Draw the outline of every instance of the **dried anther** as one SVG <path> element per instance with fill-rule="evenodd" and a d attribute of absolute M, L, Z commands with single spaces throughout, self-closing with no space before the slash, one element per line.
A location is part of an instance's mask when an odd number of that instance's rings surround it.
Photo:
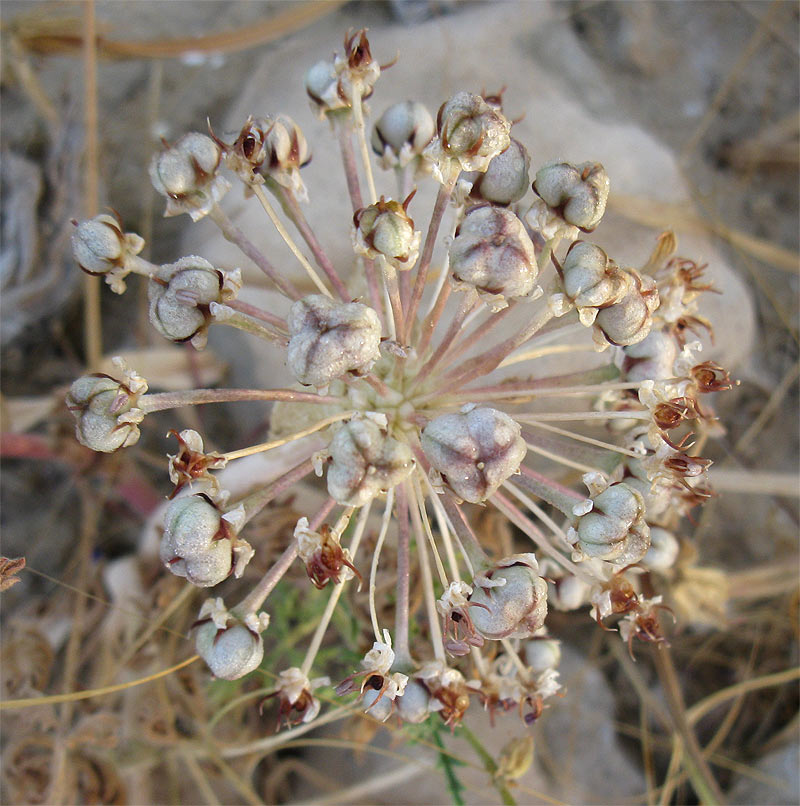
<path fill-rule="evenodd" d="M 352 579 L 355 575 L 362 582 L 361 576 L 352 563 L 349 552 L 340 545 L 339 539 L 326 523 L 322 525 L 319 532 L 308 529 L 308 519 L 304 517 L 299 520 L 295 528 L 294 536 L 298 544 L 298 554 L 305 564 L 309 578 L 318 589 L 324 588 L 330 579 L 336 584 L 343 580 Z"/>
<path fill-rule="evenodd" d="M 724 368 L 712 361 L 706 361 L 694 367 L 690 371 L 690 375 L 699 393 L 707 393 L 723 391 L 728 391 L 734 387 L 729 374 Z"/>
<path fill-rule="evenodd" d="M 17 584 L 20 580 L 17 574 L 24 570 L 26 563 L 25 557 L 13 558 L 0 557 L 0 592 L 7 590 Z"/>
<path fill-rule="evenodd" d="M 169 498 L 173 499 L 187 484 L 191 486 L 193 482 L 201 480 L 208 485 L 208 490 L 212 497 L 219 492 L 219 482 L 209 471 L 221 469 L 228 463 L 220 454 L 213 452 L 208 454 L 204 453 L 203 439 L 198 432 L 188 429 L 178 432 L 173 429 L 168 432 L 168 436 L 174 436 L 178 441 L 178 450 L 176 454 L 169 456 L 169 478 L 175 486 Z"/>
<path fill-rule="evenodd" d="M 478 648 L 484 646 L 484 638 L 476 630 L 469 613 L 469 607 L 481 607 L 488 610 L 486 605 L 468 600 L 472 593 L 472 588 L 466 583 L 462 581 L 453 581 L 435 604 L 438 612 L 442 618 L 443 646 L 451 656 L 461 656 L 469 654 L 470 647 Z"/>

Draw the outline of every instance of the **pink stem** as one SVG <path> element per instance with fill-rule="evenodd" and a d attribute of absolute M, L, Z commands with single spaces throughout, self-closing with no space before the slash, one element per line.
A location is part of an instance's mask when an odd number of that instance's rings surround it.
<path fill-rule="evenodd" d="M 396 512 L 398 523 L 396 599 L 395 606 L 395 652 L 397 665 L 402 668 L 411 664 L 411 658 L 409 644 L 410 559 L 409 555 L 410 543 L 408 496 L 405 484 L 396 486 Z"/>
<path fill-rule="evenodd" d="M 145 395 L 139 398 L 139 407 L 149 413 L 176 408 L 187 405 L 198 405 L 221 402 L 260 401 L 279 401 L 330 404 L 340 402 L 340 398 L 287 389 L 268 390 L 248 389 L 198 389 Z"/>
<path fill-rule="evenodd" d="M 235 299 L 224 302 L 227 306 L 250 317 L 255 318 L 272 325 L 277 328 L 288 333 L 288 326 L 286 320 L 251 304 Z"/>

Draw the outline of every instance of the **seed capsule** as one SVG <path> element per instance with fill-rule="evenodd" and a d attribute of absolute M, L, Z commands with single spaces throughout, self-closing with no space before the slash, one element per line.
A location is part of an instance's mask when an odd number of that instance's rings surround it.
<path fill-rule="evenodd" d="M 124 233 L 120 221 L 115 217 L 103 214 L 78 224 L 72 235 L 71 241 L 73 256 L 82 270 L 93 275 L 104 275 L 107 283 L 115 293 L 123 293 L 126 286 L 123 278 L 131 271 L 132 260 L 144 247 L 144 240 L 136 233 Z"/>
<path fill-rule="evenodd" d="M 657 380 L 662 380 L 674 377 L 674 364 L 678 354 L 678 345 L 668 327 L 651 331 L 646 337 L 637 343 L 624 347 L 625 359 L 623 368 L 626 379 L 633 382 L 643 381 L 648 379 Z"/>
<path fill-rule="evenodd" d="M 381 333 L 380 321 L 374 310 L 361 303 L 338 303 L 322 295 L 310 295 L 294 303 L 289 314 L 288 322 L 291 339 L 288 346 L 287 363 L 301 384 L 324 387 L 333 380 L 349 373 L 357 375 L 366 373 L 380 356 L 379 348 Z"/>
<path fill-rule="evenodd" d="M 654 280 L 647 276 L 641 276 L 632 269 L 625 272 L 630 279 L 627 293 L 612 305 L 603 308 L 598 312 L 596 322 L 597 327 L 611 344 L 622 346 L 632 345 L 642 340 L 649 334 L 652 324 L 652 314 L 657 308 L 659 304 L 658 290 Z"/>
<path fill-rule="evenodd" d="M 155 190 L 168 199 L 164 216 L 172 216 L 187 212 L 195 222 L 205 216 L 224 195 L 230 187 L 229 181 L 217 174 L 222 155 L 220 146 L 207 136 L 193 132 L 182 136 L 172 147 L 167 147 L 150 162 L 149 173 Z"/>
<path fill-rule="evenodd" d="M 464 171 L 485 171 L 492 159 L 506 149 L 510 142 L 509 132 L 511 124 L 500 111 L 487 104 L 480 96 L 465 92 L 458 92 L 440 108 L 437 118 L 438 137 L 434 139 L 425 151 L 425 155 L 435 163 L 434 173 L 441 182 L 451 171 L 451 161 Z"/>
<path fill-rule="evenodd" d="M 593 497 L 593 509 L 578 519 L 577 527 L 577 541 L 580 548 L 588 557 L 604 560 L 619 565 L 629 565 L 642 559 L 650 544 L 650 530 L 644 518 L 645 512 L 644 500 L 641 494 L 625 483 L 619 482 L 611 485 Z"/>
<path fill-rule="evenodd" d="M 414 229 L 414 221 L 408 216 L 406 208 L 413 194 L 402 203 L 392 200 L 386 201 L 384 197 L 374 204 L 356 211 L 353 220 L 352 242 L 355 252 L 372 259 L 381 256 L 397 270 L 410 270 L 416 264 L 422 234 Z"/>
<path fill-rule="evenodd" d="M 194 346 L 199 349 L 206 345 L 208 327 L 212 321 L 208 306 L 213 302 L 220 303 L 233 297 L 242 283 L 239 272 L 227 273 L 214 268 L 208 261 L 196 256 L 190 256 L 163 267 L 160 276 L 151 280 L 148 289 L 150 321 L 160 334 L 175 342 L 191 341 Z"/>
<path fill-rule="evenodd" d="M 82 377 L 74 382 L 66 398 L 66 404 L 76 420 L 76 436 L 79 442 L 95 451 L 108 453 L 135 444 L 140 436 L 138 425 L 145 416 L 145 412 L 136 407 L 139 398 L 147 389 L 147 383 L 135 372 L 127 371 L 123 382 L 105 375 L 91 375 Z"/>
<path fill-rule="evenodd" d="M 495 640 L 509 637 L 528 638 L 543 626 L 547 611 L 547 582 L 538 575 L 538 565 L 533 554 L 520 554 L 509 557 L 499 562 L 487 572 L 473 579 L 473 592 L 470 602 L 483 606 L 473 608 L 471 614 L 474 626 L 486 639 Z"/>
<path fill-rule="evenodd" d="M 202 607 L 194 629 L 197 653 L 201 656 L 216 677 L 227 680 L 236 680 L 250 673 L 260 665 L 264 651 L 263 640 L 260 634 L 268 625 L 269 617 L 264 612 L 258 615 L 250 614 L 243 622 L 225 609 L 222 599 L 213 600 L 207 600 Z"/>
<path fill-rule="evenodd" d="M 474 288 L 491 302 L 501 301 L 504 307 L 506 299 L 518 299 L 530 296 L 535 291 L 538 269 L 534 247 L 520 219 L 510 210 L 489 205 L 480 205 L 470 209 L 463 220 L 450 249 L 450 266 L 456 286 L 466 286 Z"/>
<path fill-rule="evenodd" d="M 371 141 L 373 150 L 381 159 L 381 163 L 384 168 L 403 167 L 422 154 L 423 150 L 431 141 L 435 133 L 435 126 L 432 116 L 423 104 L 411 100 L 392 105 L 386 109 L 374 126 Z"/>
<path fill-rule="evenodd" d="M 510 137 L 510 144 L 506 149 L 491 160 L 485 172 L 476 174 L 473 183 L 471 194 L 475 198 L 501 205 L 508 205 L 520 200 L 528 190 L 530 180 L 529 175 L 530 158 L 526 149 L 518 140 Z"/>
<path fill-rule="evenodd" d="M 596 228 L 604 213 L 609 190 L 609 179 L 602 164 L 586 162 L 576 166 L 565 162 L 557 162 L 545 166 L 538 171 L 533 186 L 534 191 L 552 208 L 558 210 L 565 221 L 585 232 L 590 232 Z"/>
<path fill-rule="evenodd" d="M 677 538 L 669 531 L 660 527 L 650 527 L 651 544 L 642 561 L 642 565 L 648 569 L 663 572 L 669 570 L 674 565 L 680 550 L 680 544 Z"/>
<path fill-rule="evenodd" d="M 363 506 L 376 495 L 393 487 L 409 475 L 414 466 L 411 450 L 407 443 L 396 440 L 371 420 L 364 418 L 354 418 L 338 430 L 329 446 L 331 462 L 327 475 L 328 492 L 337 503 L 347 506 Z"/>
<path fill-rule="evenodd" d="M 222 517 L 223 513 L 202 494 L 181 497 L 172 501 L 165 514 L 164 531 L 160 547 L 160 559 L 172 573 L 187 580 L 198 587 L 211 587 L 220 583 L 230 575 L 233 565 L 233 534 L 228 524 Z"/>
<path fill-rule="evenodd" d="M 583 324 L 589 326 L 595 321 L 599 308 L 612 305 L 624 296 L 629 287 L 630 279 L 608 256 L 604 250 L 594 244 L 582 241 L 576 241 L 569 248 L 562 267 L 564 291 L 577 307 Z"/>
<path fill-rule="evenodd" d="M 527 450 L 519 425 L 505 413 L 489 407 L 480 407 L 459 413 L 445 414 L 433 419 L 422 432 L 422 448 L 427 458 L 458 496 L 469 502 L 478 503 L 491 496 L 507 478 L 518 471 Z"/>

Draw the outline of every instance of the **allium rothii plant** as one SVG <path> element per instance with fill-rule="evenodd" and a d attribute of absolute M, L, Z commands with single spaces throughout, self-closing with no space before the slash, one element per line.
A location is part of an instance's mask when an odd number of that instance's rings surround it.
<path fill-rule="evenodd" d="M 206 453 L 199 433 L 182 430 L 168 468 L 175 490 L 166 513 L 160 555 L 166 570 L 206 589 L 242 573 L 255 552 L 245 538 L 248 521 L 313 474 L 326 477 L 327 501 L 298 521 L 278 559 L 239 603 L 207 598 L 192 629 L 197 651 L 217 678 L 238 679 L 262 664 L 270 594 L 295 561 L 304 563 L 311 585 L 331 591 L 301 667 L 274 670 L 279 718 L 288 724 L 312 721 L 319 712 L 315 660 L 344 587 L 355 580 L 368 605 L 374 644 L 336 690 L 340 696 L 355 692 L 370 715 L 419 723 L 433 714 L 454 727 L 474 701 L 491 712 L 515 710 L 530 723 L 558 690 L 559 643 L 547 636 L 547 609 L 587 609 L 602 627 L 615 617 L 622 639 L 660 642 L 659 610 L 680 545 L 673 532 L 686 511 L 712 495 L 705 476 L 709 461 L 693 454 L 693 434 L 703 439 L 713 418 L 700 396 L 731 387 L 724 369 L 695 357 L 700 345 L 689 334 L 709 325 L 695 311 L 696 298 L 706 289 L 700 265 L 673 256 L 676 241 L 668 231 L 659 238 L 647 264 L 638 270 L 620 265 L 587 236 L 602 222 L 610 180 L 599 162 L 544 164 L 530 181 L 527 149 L 513 137 L 499 97 L 458 92 L 441 106 L 435 121 L 422 104 L 409 101 L 388 106 L 367 135 L 365 103 L 382 72 L 362 31 L 346 38 L 344 55 L 312 66 L 304 80 L 314 108 L 337 136 L 354 216 L 348 233 L 361 270 L 353 277 L 333 264 L 302 214 L 308 195 L 300 174 L 311 153 L 302 132 L 286 114 L 249 118 L 233 143 L 199 133 L 186 134 L 152 159 L 152 184 L 166 199 L 166 214 L 212 219 L 292 304 L 287 319 L 237 299 L 243 278 L 193 255 L 159 266 L 138 257 L 144 242 L 107 214 L 76 225 L 72 244 L 78 264 L 122 294 L 128 273 L 147 277 L 151 322 L 164 337 L 203 349 L 210 326 L 231 325 L 272 344 L 298 382 L 292 389 L 206 389 L 152 395 L 144 378 L 119 362 L 120 376 L 91 375 L 74 382 L 68 400 L 80 442 L 100 452 L 135 444 L 142 419 L 150 412 L 217 401 L 271 400 L 285 427 L 270 442 L 226 453 Z M 316 287 L 307 296 L 225 216 L 218 203 L 231 187 L 231 177 L 256 197 Z M 298 440 L 297 449 L 276 481 L 233 502 L 213 474 L 227 463 Z M 473 525 L 476 506 L 494 508 L 520 530 L 529 550 L 491 557 L 498 543 Z M 412 181 L 438 182 L 438 194 L 428 222 L 418 229 Z M 377 194 L 369 145 L 381 167 L 396 173 L 397 199 Z M 389 603 L 379 601 L 376 572 L 389 561 L 396 581 Z M 590 370 L 569 371 L 569 356 L 582 352 L 599 358 Z M 562 372 L 548 375 L 543 358 L 566 355 Z M 448 247 L 444 267 L 431 263 L 438 238 Z M 394 623 L 382 623 L 388 603 Z M 292 224 L 305 248 L 286 228 Z"/>

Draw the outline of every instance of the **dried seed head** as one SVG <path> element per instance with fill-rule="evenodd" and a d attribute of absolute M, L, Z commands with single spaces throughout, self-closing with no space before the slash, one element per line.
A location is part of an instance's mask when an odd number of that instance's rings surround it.
<path fill-rule="evenodd" d="M 450 249 L 450 265 L 455 285 L 474 288 L 491 304 L 505 307 L 505 300 L 529 297 L 537 291 L 536 281 L 538 274 L 538 269 L 534 247 L 520 219 L 510 210 L 485 204 L 471 208 L 462 221 Z"/>
<path fill-rule="evenodd" d="M 264 651 L 263 640 L 260 634 L 268 626 L 269 618 L 264 612 L 258 615 L 251 614 L 242 621 L 225 609 L 222 599 L 218 598 L 204 603 L 194 628 L 197 653 L 202 657 L 216 677 L 227 680 L 236 680 L 248 674 L 258 667 L 262 660 Z"/>
<path fill-rule="evenodd" d="M 160 559 L 175 576 L 184 577 L 197 587 L 210 587 L 218 584 L 228 577 L 232 571 L 234 555 L 233 550 L 234 534 L 228 522 L 223 519 L 221 510 L 202 494 L 194 494 L 172 500 L 165 514 L 164 531 L 160 547 Z"/>
<path fill-rule="evenodd" d="M 105 276 L 106 281 L 114 292 L 120 294 L 124 292 L 126 287 L 124 278 L 131 270 L 132 259 L 142 251 L 145 241 L 136 233 L 124 233 L 120 220 L 114 216 L 103 214 L 76 225 L 71 241 L 73 255 L 80 268 L 89 274 Z"/>
<path fill-rule="evenodd" d="M 644 518 L 645 506 L 642 495 L 624 482 L 616 482 L 592 498 L 594 508 L 577 520 L 577 544 L 585 555 L 620 565 L 629 565 L 642 559 L 650 544 L 650 530 Z"/>
<path fill-rule="evenodd" d="M 641 276 L 631 268 L 624 272 L 631 280 L 626 294 L 613 304 L 600 310 L 595 321 L 597 328 L 611 344 L 622 346 L 632 345 L 642 340 L 649 334 L 652 324 L 652 313 L 658 308 L 659 302 L 658 290 L 653 279 L 648 276 Z"/>
<path fill-rule="evenodd" d="M 529 638 L 543 626 L 547 611 L 547 582 L 538 575 L 538 564 L 533 554 L 513 555 L 498 562 L 488 571 L 472 580 L 474 588 L 470 601 L 484 607 L 474 607 L 471 613 L 474 626 L 486 639 L 497 640 L 508 637 Z"/>
<path fill-rule="evenodd" d="M 213 303 L 221 303 L 233 297 L 241 286 L 241 277 L 239 271 L 231 273 L 216 269 L 207 261 L 197 256 L 189 256 L 163 267 L 159 277 L 151 279 L 148 289 L 150 321 L 159 333 L 170 340 L 178 342 L 189 341 L 198 349 L 204 347 L 207 340 L 207 330 L 212 318 L 209 307 Z"/>
<path fill-rule="evenodd" d="M 530 181 L 529 174 L 530 158 L 525 146 L 512 137 L 509 146 L 491 160 L 485 173 L 476 173 L 470 195 L 476 198 L 500 205 L 508 205 L 523 198 L 528 189 Z"/>
<path fill-rule="evenodd" d="M 360 374 L 366 373 L 380 356 L 379 348 L 381 333 L 380 321 L 374 310 L 361 303 L 338 303 L 322 295 L 310 295 L 293 304 L 288 319 L 290 337 L 287 359 L 288 365 L 300 383 L 320 387 L 324 386 L 347 373 Z"/>
<path fill-rule="evenodd" d="M 208 136 L 193 132 L 183 136 L 171 147 L 167 146 L 161 153 L 153 157 L 149 169 L 150 177 L 155 190 L 168 199 L 164 216 L 172 216 L 187 212 L 195 222 L 205 216 L 224 195 L 230 187 L 229 181 L 217 174 L 222 154 L 220 146 Z"/>
<path fill-rule="evenodd" d="M 434 162 L 434 175 L 441 181 L 451 174 L 453 162 L 463 171 L 485 171 L 492 159 L 506 149 L 510 142 L 509 132 L 511 124 L 500 111 L 486 103 L 480 96 L 465 92 L 458 92 L 440 108 L 437 118 L 437 136 L 425 151 L 425 156 Z"/>
<path fill-rule="evenodd" d="M 598 163 L 583 163 L 576 166 L 565 162 L 556 162 L 543 167 L 537 172 L 533 187 L 534 191 L 552 208 L 557 210 L 566 222 L 586 232 L 590 232 L 597 227 L 604 213 L 609 190 L 609 179 L 602 165 Z"/>
<path fill-rule="evenodd" d="M 127 369 L 121 359 L 115 359 L 115 364 L 124 371 L 124 381 L 119 381 L 109 376 L 100 374 L 85 376 L 74 382 L 66 398 L 66 404 L 76 420 L 76 437 L 80 443 L 98 452 L 110 452 L 135 444 L 140 436 L 138 425 L 144 417 L 145 411 L 136 407 L 139 398 L 147 389 L 147 382 L 134 371 Z"/>
<path fill-rule="evenodd" d="M 402 203 L 392 200 L 386 201 L 384 197 L 374 204 L 356 211 L 353 220 L 352 243 L 356 253 L 373 259 L 381 256 L 397 270 L 410 270 L 416 264 L 422 234 L 414 229 L 414 222 L 408 215 L 406 209 L 414 193 Z"/>
<path fill-rule="evenodd" d="M 610 259 L 604 250 L 594 244 L 582 241 L 575 241 L 568 250 L 562 267 L 564 291 L 577 307 L 581 321 L 584 325 L 589 326 L 595 321 L 599 308 L 612 305 L 624 296 L 630 284 L 630 278 Z"/>
<path fill-rule="evenodd" d="M 386 109 L 374 126 L 371 141 L 373 150 L 381 159 L 381 163 L 384 168 L 404 167 L 420 155 L 433 138 L 435 131 L 435 126 L 432 116 L 423 104 L 411 100 L 392 105 Z"/>
<path fill-rule="evenodd" d="M 650 546 L 642 561 L 642 565 L 649 570 L 664 572 L 673 567 L 680 551 L 680 543 L 673 533 L 661 527 L 650 526 Z"/>
<path fill-rule="evenodd" d="M 430 462 L 459 497 L 473 503 L 480 503 L 493 494 L 505 480 L 518 471 L 527 450 L 519 425 L 505 413 L 489 407 L 474 408 L 458 413 L 444 414 L 432 420 L 423 430 L 421 439 L 423 451 Z"/>
<path fill-rule="evenodd" d="M 674 377 L 674 366 L 678 353 L 678 345 L 673 336 L 669 327 L 664 327 L 650 332 L 646 337 L 637 343 L 624 347 L 625 360 L 623 366 L 625 377 L 628 381 L 636 382 L 648 379 L 659 380 L 668 379 Z"/>
<path fill-rule="evenodd" d="M 363 506 L 376 495 L 393 487 L 409 475 L 415 465 L 409 444 L 395 439 L 371 419 L 363 418 L 354 418 L 338 430 L 329 446 L 331 461 L 327 475 L 328 492 L 337 503 L 347 506 Z"/>
<path fill-rule="evenodd" d="M 246 182 L 261 181 L 260 177 L 269 176 L 281 185 L 290 189 L 306 201 L 308 196 L 298 170 L 310 162 L 311 154 L 306 139 L 298 125 L 288 115 L 280 114 L 274 117 L 268 116 L 248 119 L 234 144 L 226 149 L 226 163 Z"/>

